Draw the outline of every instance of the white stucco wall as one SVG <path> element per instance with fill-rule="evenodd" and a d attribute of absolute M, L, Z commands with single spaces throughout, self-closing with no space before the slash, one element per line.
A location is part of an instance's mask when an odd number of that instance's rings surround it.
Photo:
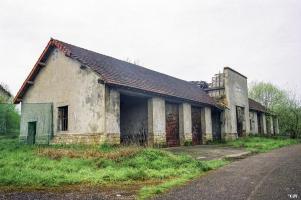
<path fill-rule="evenodd" d="M 104 133 L 105 129 L 105 85 L 98 83 L 99 76 L 88 68 L 82 69 L 80 67 L 80 63 L 72 59 L 65 56 L 62 52 L 56 49 L 50 55 L 45 67 L 43 67 L 34 81 L 34 85 L 31 86 L 25 94 L 23 98 L 23 103 L 53 103 L 53 131 L 54 135 L 59 134 L 76 134 L 99 133 Z M 68 106 L 68 131 L 58 132 L 57 128 L 58 106 Z"/>

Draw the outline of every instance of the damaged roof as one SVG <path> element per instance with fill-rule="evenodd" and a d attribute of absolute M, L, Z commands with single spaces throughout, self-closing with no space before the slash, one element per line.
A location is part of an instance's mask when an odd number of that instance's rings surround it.
<path fill-rule="evenodd" d="M 209 105 L 216 106 L 215 101 L 206 92 L 190 82 L 186 81 L 161 73 L 127 62 L 79 47 L 57 40 L 51 39 L 30 74 L 25 81 L 15 98 L 13 103 L 18 103 L 22 101 L 22 97 L 29 86 L 27 83 L 33 81 L 38 72 L 41 67 L 46 61 L 51 52 L 54 48 L 58 48 L 65 53 L 65 55 L 80 62 L 83 65 L 87 66 L 100 75 L 104 82 L 108 85 L 133 89 L 144 92 L 149 92 L 156 95 L 175 97 L 181 99 Z"/>
<path fill-rule="evenodd" d="M 250 98 L 249 99 L 249 109 L 252 110 L 258 111 L 261 112 L 267 112 L 267 110 L 265 106 L 264 106 L 260 103 Z"/>

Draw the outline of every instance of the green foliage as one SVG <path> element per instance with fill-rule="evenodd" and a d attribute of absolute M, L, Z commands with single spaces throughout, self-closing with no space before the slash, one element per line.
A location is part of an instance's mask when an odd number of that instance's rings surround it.
<path fill-rule="evenodd" d="M 253 99 L 261 103 L 268 108 L 272 110 L 273 110 L 273 108 L 278 106 L 281 105 L 286 102 L 287 97 L 287 93 L 270 83 L 260 82 L 258 83 L 254 82 L 256 83 L 252 83 L 250 88 L 249 91 L 249 96 Z"/>
<path fill-rule="evenodd" d="M 226 145 L 234 147 L 243 148 L 245 148 L 250 151 L 256 153 L 266 152 L 271 150 L 285 146 L 299 143 L 300 141 L 293 139 L 282 137 L 270 137 L 250 136 L 248 137 L 240 138 L 236 140 L 227 142 Z"/>
<path fill-rule="evenodd" d="M 250 88 L 249 92 L 249 96 L 254 99 L 258 101 L 267 107 L 270 112 L 278 116 L 279 120 L 279 126 L 281 134 L 289 135 L 293 138 L 300 137 L 301 135 L 301 99 L 296 96 L 293 92 L 287 91 L 279 88 L 270 83 L 258 82 L 260 83 L 253 83 Z"/>
<path fill-rule="evenodd" d="M 172 188 L 173 187 L 185 184 L 188 181 L 200 176 L 204 174 L 204 172 L 210 170 L 218 168 L 223 166 L 229 163 L 229 161 L 223 160 L 212 160 L 210 161 L 203 161 L 202 164 L 203 171 L 201 173 L 197 172 L 193 173 L 187 173 L 182 175 L 178 177 L 162 183 L 162 184 L 150 186 L 146 186 L 142 188 L 139 192 L 139 199 L 145 199 L 150 197 L 164 192 Z"/>
<path fill-rule="evenodd" d="M 20 116 L 19 112 L 14 104 L 0 104 L 0 134 L 14 133 L 18 133 L 19 131 L 20 120 Z"/>

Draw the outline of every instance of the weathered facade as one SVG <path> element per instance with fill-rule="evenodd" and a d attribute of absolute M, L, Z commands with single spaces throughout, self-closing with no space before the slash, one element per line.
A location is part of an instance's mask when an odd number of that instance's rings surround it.
<path fill-rule="evenodd" d="M 29 143 L 88 143 L 135 144 L 155 146 L 175 146 L 187 144 L 204 144 L 212 140 L 233 139 L 239 136 L 244 136 L 250 133 L 264 133 L 277 132 L 278 121 L 268 121 L 269 129 L 265 122 L 265 112 L 254 108 L 250 111 L 247 90 L 247 78 L 230 68 L 225 68 L 223 73 L 218 75 L 206 91 L 195 84 L 152 71 L 145 68 L 71 45 L 57 40 L 51 39 L 44 51 L 18 93 L 13 102 L 22 104 L 21 127 L 20 140 Z"/>

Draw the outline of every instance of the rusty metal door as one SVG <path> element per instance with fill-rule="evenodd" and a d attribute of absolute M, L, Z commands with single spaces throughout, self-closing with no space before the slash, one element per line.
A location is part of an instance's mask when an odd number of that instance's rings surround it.
<path fill-rule="evenodd" d="M 202 137 L 201 120 L 201 108 L 197 107 L 193 107 L 191 108 L 192 120 L 192 143 L 193 145 L 197 145 L 202 143 Z"/>
<path fill-rule="evenodd" d="M 165 106 L 166 120 L 166 138 L 167 146 L 171 147 L 174 146 L 178 146 L 180 145 L 179 134 L 179 113 L 178 104 L 168 103 L 167 102 Z"/>

